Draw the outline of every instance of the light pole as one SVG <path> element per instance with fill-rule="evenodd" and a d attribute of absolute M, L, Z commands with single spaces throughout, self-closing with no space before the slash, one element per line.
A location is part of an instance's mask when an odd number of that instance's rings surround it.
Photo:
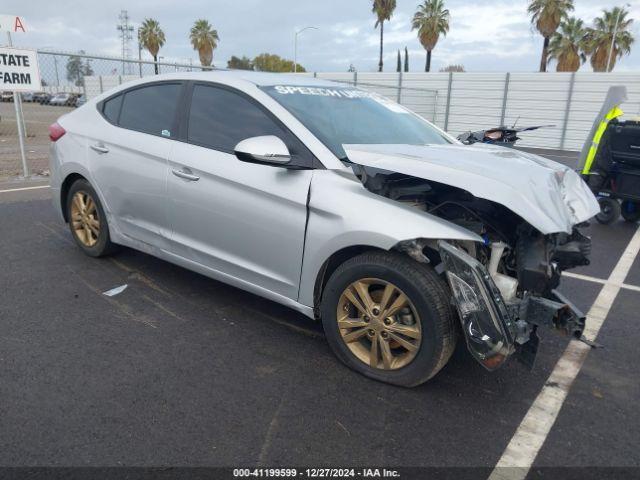
<path fill-rule="evenodd" d="M 619 26 L 620 16 L 624 7 L 629 7 L 631 6 L 628 2 L 622 7 L 620 7 L 618 11 L 612 37 L 609 54 L 607 64 L 607 72 L 609 72 L 611 68 L 612 57 L 615 39 L 617 35 Z"/>
<path fill-rule="evenodd" d="M 297 73 L 297 39 L 299 34 L 307 30 L 312 29 L 318 30 L 318 28 L 313 26 L 309 26 L 295 32 L 294 39 L 294 73 Z"/>

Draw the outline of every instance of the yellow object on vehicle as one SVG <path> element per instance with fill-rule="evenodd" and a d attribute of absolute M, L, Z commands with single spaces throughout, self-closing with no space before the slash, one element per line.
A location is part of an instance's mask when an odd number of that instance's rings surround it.
<path fill-rule="evenodd" d="M 588 153 L 582 173 L 583 174 L 589 174 L 594 160 L 596 156 L 599 144 L 602 138 L 610 121 L 625 114 L 618 106 L 614 106 L 605 116 L 599 125 L 594 135 L 591 146 Z"/>

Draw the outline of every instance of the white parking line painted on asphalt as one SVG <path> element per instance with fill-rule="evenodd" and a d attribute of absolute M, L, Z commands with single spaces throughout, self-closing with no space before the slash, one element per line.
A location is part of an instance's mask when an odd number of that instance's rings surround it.
<path fill-rule="evenodd" d="M 50 188 L 50 186 L 49 185 L 45 185 L 43 186 L 25 187 L 12 189 L 0 190 L 0 193 L 4 193 L 22 191 L 32 190 Z"/>
<path fill-rule="evenodd" d="M 580 370 L 591 348 L 583 342 L 572 340 L 557 363 L 543 388 L 529 409 L 490 476 L 488 480 L 524 480 L 547 437 L 554 423 L 572 385 Z M 584 336 L 589 340 L 595 340 L 616 298 L 627 275 L 640 251 L 640 227 L 634 235 L 588 313 Z"/>
<path fill-rule="evenodd" d="M 562 272 L 562 277 L 566 277 L 596 283 L 602 284 L 606 284 L 608 280 L 599 278 L 586 275 L 578 274 L 571 272 Z"/>
<path fill-rule="evenodd" d="M 640 286 L 626 284 L 622 284 L 621 287 L 621 288 L 633 291 L 640 292 Z"/>
<path fill-rule="evenodd" d="M 568 272 L 563 272 L 562 276 L 576 279 L 590 282 L 594 283 L 603 284 L 612 283 L 607 280 L 585 275 Z M 633 285 L 624 283 L 615 285 L 623 289 L 626 289 L 634 291 L 640 291 L 640 286 Z"/>

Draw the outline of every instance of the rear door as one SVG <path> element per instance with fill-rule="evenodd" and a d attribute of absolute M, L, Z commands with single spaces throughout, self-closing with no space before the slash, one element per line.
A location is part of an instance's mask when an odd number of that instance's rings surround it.
<path fill-rule="evenodd" d="M 121 233 L 146 245 L 165 249 L 169 228 L 166 211 L 167 207 L 166 188 L 168 157 L 177 133 L 178 109 L 183 86 L 182 82 L 165 82 L 145 85 L 128 90 L 103 102 L 101 112 L 106 121 L 98 134 L 88 140 L 92 171 L 114 222 Z"/>
<path fill-rule="evenodd" d="M 243 162 L 237 159 L 233 152 L 235 145 L 242 140 L 255 136 L 276 135 L 284 141 L 292 155 L 292 162 L 304 167 L 313 165 L 312 154 L 282 124 L 252 98 L 236 90 L 211 84 L 194 84 L 188 93 L 184 127 L 186 131 L 182 142 L 176 142 L 169 161 L 168 191 L 172 249 L 179 255 L 223 274 L 291 298 L 297 298 L 307 214 L 307 200 L 312 173 L 310 169 L 290 169 Z"/>

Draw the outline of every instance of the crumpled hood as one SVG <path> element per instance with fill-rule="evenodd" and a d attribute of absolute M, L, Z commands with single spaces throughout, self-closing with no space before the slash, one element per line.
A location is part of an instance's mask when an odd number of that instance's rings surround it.
<path fill-rule="evenodd" d="M 478 197 L 504 205 L 544 234 L 562 232 L 571 233 L 573 226 L 590 219 L 600 211 L 597 200 L 579 175 L 568 167 L 539 156 L 503 147 L 488 146 L 440 145 L 342 145 L 349 160 L 358 164 L 413 176 L 461 188 Z"/>

